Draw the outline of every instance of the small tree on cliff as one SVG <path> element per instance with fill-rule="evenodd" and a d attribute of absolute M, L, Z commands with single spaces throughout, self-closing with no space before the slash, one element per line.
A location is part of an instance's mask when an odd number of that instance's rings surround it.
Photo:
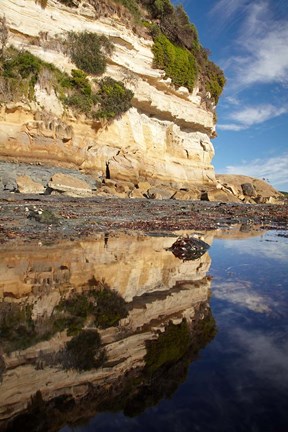
<path fill-rule="evenodd" d="M 8 40 L 8 31 L 7 22 L 5 17 L 4 15 L 1 19 L 0 17 L 0 58 L 2 61 L 4 57 L 4 53 Z"/>
<path fill-rule="evenodd" d="M 36 5 L 37 4 L 41 4 L 40 5 L 43 9 L 47 6 L 48 0 L 35 0 Z"/>

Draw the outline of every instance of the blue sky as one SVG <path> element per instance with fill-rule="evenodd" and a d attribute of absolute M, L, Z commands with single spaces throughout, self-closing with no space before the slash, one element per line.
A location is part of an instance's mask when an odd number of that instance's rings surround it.
<path fill-rule="evenodd" d="M 191 20 L 196 25 L 202 45 L 211 50 L 211 57 L 224 71 L 227 81 L 225 90 L 218 103 L 217 112 L 218 119 L 217 126 L 218 137 L 213 142 L 216 153 L 213 163 L 217 173 L 228 173 L 243 174 L 268 180 L 276 189 L 288 191 L 288 0 L 181 0 Z"/>

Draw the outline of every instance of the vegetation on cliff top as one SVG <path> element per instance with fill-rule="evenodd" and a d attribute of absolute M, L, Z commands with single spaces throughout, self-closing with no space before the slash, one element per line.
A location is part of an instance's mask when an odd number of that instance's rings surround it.
<path fill-rule="evenodd" d="M 174 44 L 162 33 L 154 39 L 153 54 L 154 52 L 154 63 L 155 67 L 162 69 L 165 71 L 167 77 L 170 77 L 173 83 L 178 87 L 183 86 L 187 87 L 191 92 L 195 86 L 197 75 L 197 64 L 193 55 L 188 50 Z"/>
<path fill-rule="evenodd" d="M 62 73 L 52 65 L 51 66 L 25 51 L 7 57 L 4 54 L 7 42 L 6 33 L 2 31 L 5 40 L 0 40 L 0 96 L 3 101 L 19 99 L 23 96 L 29 99 L 33 99 L 35 86 L 46 69 L 46 75 L 50 75 L 56 93 L 64 103 L 75 111 L 82 113 L 91 118 L 102 118 L 111 119 L 130 109 L 133 93 L 125 88 L 123 84 L 107 77 L 99 83 L 98 92 L 95 85 L 89 81 L 85 74 L 94 75 L 102 75 L 105 71 L 107 54 L 112 55 L 113 45 L 108 38 L 86 31 L 81 33 L 69 32 L 66 39 L 63 43 L 63 50 L 68 54 L 79 70 L 72 73 L 72 77 Z M 198 84 L 201 95 L 205 97 L 209 94 L 216 104 L 225 84 L 225 78 L 222 70 L 208 58 L 208 51 L 201 46 L 195 26 L 191 23 L 187 14 L 181 5 L 174 7 L 170 0 L 102 0 L 88 0 L 97 12 L 97 6 L 119 4 L 131 14 L 137 22 L 138 28 L 140 21 L 148 30 L 153 38 L 154 67 L 162 69 L 176 87 L 185 86 L 191 91 Z M 69 7 L 77 7 L 79 2 L 75 0 L 57 0 Z M 35 0 L 43 8 L 47 6 L 47 1 Z M 1 27 L 5 30 L 5 18 L 2 18 Z"/>
<path fill-rule="evenodd" d="M 117 12 L 112 6 L 116 3 L 124 7 L 130 15 L 133 29 L 141 34 L 141 25 L 147 28 L 154 40 L 154 45 L 153 49 L 154 57 L 154 67 L 165 70 L 166 77 L 170 77 L 175 87 L 186 86 L 191 92 L 196 83 L 200 86 L 200 92 L 205 95 L 209 92 L 213 100 L 217 103 L 225 84 L 225 79 L 223 71 L 208 58 L 208 51 L 201 45 L 195 25 L 191 22 L 182 5 L 178 5 L 174 7 L 170 0 L 101 0 L 89 0 L 90 4 L 94 7 L 96 12 L 103 7 L 103 2 L 107 7 L 106 15 L 109 10 L 109 6 L 113 8 L 113 13 Z M 120 18 L 123 19 L 122 11 L 118 11 Z"/>
<path fill-rule="evenodd" d="M 185 86 L 191 91 L 197 82 L 203 95 L 209 91 L 213 100 L 217 103 L 225 85 L 225 79 L 223 71 L 208 58 L 208 51 L 201 45 L 195 25 L 191 22 L 182 5 L 178 5 L 174 7 L 170 0 L 113 0 L 117 3 L 120 3 L 129 11 L 139 27 L 139 17 L 142 17 L 142 25 L 149 29 L 154 41 L 153 54 L 154 52 L 154 66 L 165 71 L 166 77 L 170 77 L 173 83 L 176 87 Z M 90 0 L 90 3 L 96 8 L 99 1 L 95 0 Z M 114 2 L 111 0 L 105 0 L 109 3 Z"/>
<path fill-rule="evenodd" d="M 225 79 L 223 71 L 208 58 L 208 51 L 201 46 L 195 25 L 191 23 L 182 5 L 174 7 L 169 0 L 143 0 L 143 2 L 149 10 L 154 22 L 151 28 L 151 32 L 154 39 L 154 66 L 165 70 L 166 76 L 170 77 L 176 86 L 186 86 L 191 92 L 197 80 L 200 85 L 200 90 L 209 92 L 216 103 L 217 103 L 225 84 Z M 155 21 L 157 24 L 155 28 Z"/>

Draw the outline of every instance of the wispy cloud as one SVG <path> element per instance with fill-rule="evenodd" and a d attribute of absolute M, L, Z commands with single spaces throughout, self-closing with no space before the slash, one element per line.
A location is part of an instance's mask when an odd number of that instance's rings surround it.
<path fill-rule="evenodd" d="M 236 242 L 233 240 L 226 240 L 223 244 L 224 248 L 228 249 L 237 253 L 248 257 L 251 256 L 255 257 L 268 258 L 272 264 L 270 266 L 274 266 L 273 260 L 279 262 L 286 263 L 288 259 L 288 240 L 285 238 L 277 237 L 274 233 L 268 232 L 263 237 L 253 238 L 241 239 L 241 242 Z M 246 260 L 251 263 L 250 257 Z M 267 242 L 269 242 L 269 247 L 267 247 Z"/>
<path fill-rule="evenodd" d="M 240 10 L 244 11 L 243 10 L 243 9 L 248 2 L 247 0 L 219 0 L 211 10 L 210 13 L 212 15 L 217 15 L 218 19 L 219 19 L 223 22 L 227 22 L 227 20 L 229 20 Z"/>
<path fill-rule="evenodd" d="M 273 15 L 271 6 L 267 0 L 259 0 L 249 4 L 244 0 L 233 0 L 231 3 L 227 0 L 221 0 L 214 8 L 214 12 L 220 11 L 224 19 L 228 19 L 235 14 L 239 15 L 241 7 L 245 6 L 242 11 L 242 23 L 236 43 L 238 54 L 229 60 L 228 67 L 233 76 L 232 88 L 236 89 L 246 88 L 254 84 L 273 83 L 288 84 L 288 24 L 287 19 L 279 18 L 276 19 Z"/>
<path fill-rule="evenodd" d="M 252 9 L 245 25 L 244 31 L 245 37 L 242 36 L 239 41 L 245 51 L 244 55 L 239 58 L 236 69 L 238 84 L 247 86 L 257 83 L 277 83 L 288 84 L 288 25 L 287 21 L 272 21 L 269 17 L 269 12 L 266 4 L 261 7 L 256 5 Z"/>
<path fill-rule="evenodd" d="M 218 128 L 222 130 L 240 131 L 241 130 L 246 129 L 254 125 L 262 123 L 266 121 L 284 114 L 288 113 L 288 106 L 276 107 L 270 104 L 262 104 L 257 106 L 244 107 L 243 109 L 230 113 L 227 118 L 233 122 L 226 124 L 219 124 Z"/>
<path fill-rule="evenodd" d="M 258 178 L 264 178 L 269 180 L 269 182 L 278 187 L 282 185 L 288 184 L 288 152 L 278 156 L 266 159 L 255 159 L 248 163 L 237 165 L 230 165 L 226 167 L 226 173 L 230 174 L 241 173 L 242 175 L 246 175 Z"/>
<path fill-rule="evenodd" d="M 232 279 L 234 280 L 224 280 L 214 281 L 213 286 L 213 293 L 214 297 L 227 301 L 231 303 L 236 304 L 258 313 L 268 313 L 270 309 L 266 299 L 253 290 L 252 284 L 250 281 L 240 280 Z"/>
<path fill-rule="evenodd" d="M 243 351 L 246 355 L 245 367 L 253 371 L 262 378 L 266 382 L 268 381 L 281 389 L 287 389 L 288 383 L 288 364 L 287 360 L 288 352 L 288 342 L 278 337 L 280 333 L 273 334 L 272 331 L 269 333 L 256 330 L 249 330 L 249 332 L 239 328 L 239 329 L 234 330 L 236 340 L 242 345 Z"/>
<path fill-rule="evenodd" d="M 229 123 L 231 124 L 219 124 L 217 125 L 217 129 L 223 130 L 226 131 L 239 131 L 248 128 L 242 125 L 238 125 L 234 123 Z"/>

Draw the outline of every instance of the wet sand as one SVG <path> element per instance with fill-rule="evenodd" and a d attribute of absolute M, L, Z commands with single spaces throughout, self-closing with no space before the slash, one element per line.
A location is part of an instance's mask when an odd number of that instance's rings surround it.
<path fill-rule="evenodd" d="M 224 203 L 200 201 L 152 200 L 139 199 L 99 198 L 83 199 L 69 197 L 10 194 L 0 196 L 0 243 L 19 241 L 27 242 L 37 240 L 47 242 L 52 242 L 65 239 L 93 238 L 93 234 L 101 232 L 122 231 L 139 231 L 148 233 L 171 232 L 181 230 L 214 230 L 218 228 L 228 228 L 236 224 L 241 224 L 244 230 L 252 229 L 256 226 L 261 229 L 288 230 L 288 203 L 281 205 L 264 205 Z"/>

